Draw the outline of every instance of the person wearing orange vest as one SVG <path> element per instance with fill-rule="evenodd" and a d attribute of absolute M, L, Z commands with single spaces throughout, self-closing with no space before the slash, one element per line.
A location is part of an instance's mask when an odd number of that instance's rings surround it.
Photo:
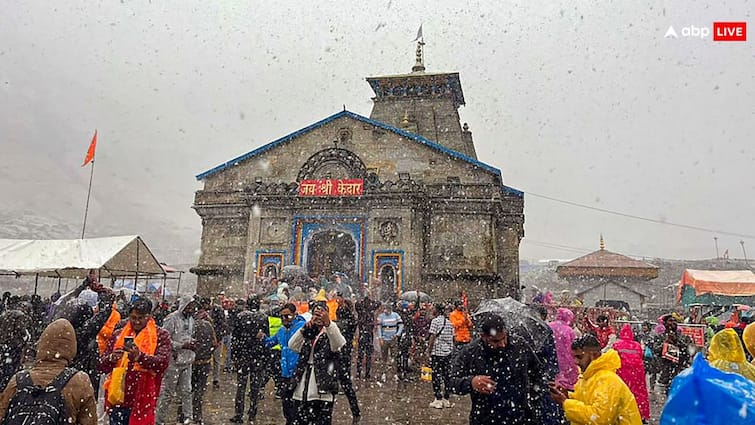
<path fill-rule="evenodd" d="M 471 332 L 473 325 L 471 319 L 464 306 L 462 301 L 457 301 L 455 304 L 455 309 L 449 316 L 449 320 L 453 326 L 454 330 L 454 344 L 456 349 L 459 350 L 471 342 Z"/>

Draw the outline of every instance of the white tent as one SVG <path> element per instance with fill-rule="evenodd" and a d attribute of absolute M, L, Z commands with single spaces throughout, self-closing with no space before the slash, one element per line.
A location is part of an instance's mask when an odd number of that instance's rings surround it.
<path fill-rule="evenodd" d="M 28 240 L 0 239 L 0 271 L 21 275 L 35 275 L 49 277 L 74 278 L 84 278 L 91 269 L 98 270 L 101 278 L 141 275 L 164 275 L 164 270 L 139 235 L 113 237 L 66 240 Z"/>

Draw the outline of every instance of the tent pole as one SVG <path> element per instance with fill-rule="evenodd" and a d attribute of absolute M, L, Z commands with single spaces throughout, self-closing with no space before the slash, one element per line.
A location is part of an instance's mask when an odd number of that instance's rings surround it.
<path fill-rule="evenodd" d="M 167 281 L 167 275 L 165 272 L 163 277 L 162 292 L 162 300 L 164 303 L 165 299 L 165 288 Z"/>
<path fill-rule="evenodd" d="M 38 288 L 38 284 L 39 274 L 36 274 L 35 277 L 35 282 L 34 295 L 37 295 Z"/>
<path fill-rule="evenodd" d="M 183 272 L 181 271 L 179 271 L 179 274 L 177 286 L 177 290 L 176 297 L 180 298 L 180 289 L 181 277 Z"/>
<path fill-rule="evenodd" d="M 57 290 L 58 294 L 60 294 L 61 282 L 62 278 L 60 277 L 58 277 L 58 281 Z"/>

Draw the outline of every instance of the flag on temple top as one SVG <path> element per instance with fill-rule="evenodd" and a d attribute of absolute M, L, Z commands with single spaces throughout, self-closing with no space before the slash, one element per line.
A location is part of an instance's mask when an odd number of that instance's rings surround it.
<path fill-rule="evenodd" d="M 415 42 L 419 40 L 423 39 L 423 35 L 422 24 L 420 26 L 416 37 L 415 40 L 412 41 Z"/>
<path fill-rule="evenodd" d="M 82 165 L 83 168 L 85 166 L 94 160 L 95 153 L 97 141 L 97 130 L 95 130 L 92 140 L 89 147 L 83 164 Z"/>

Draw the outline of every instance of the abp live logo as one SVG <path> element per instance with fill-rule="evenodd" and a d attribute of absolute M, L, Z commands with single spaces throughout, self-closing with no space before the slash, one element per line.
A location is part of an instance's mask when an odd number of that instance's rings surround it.
<path fill-rule="evenodd" d="M 747 33 L 746 28 L 746 22 L 713 22 L 713 41 L 746 41 L 746 37 Z"/>
<path fill-rule="evenodd" d="M 692 38 L 707 39 L 712 34 L 713 41 L 725 41 L 742 42 L 746 41 L 747 31 L 747 26 L 746 22 L 713 22 L 712 32 L 710 27 L 702 26 L 700 27 L 693 25 L 686 26 L 681 29 L 681 36 L 685 38 Z M 670 26 L 663 37 L 668 38 L 680 38 L 673 26 Z"/>

